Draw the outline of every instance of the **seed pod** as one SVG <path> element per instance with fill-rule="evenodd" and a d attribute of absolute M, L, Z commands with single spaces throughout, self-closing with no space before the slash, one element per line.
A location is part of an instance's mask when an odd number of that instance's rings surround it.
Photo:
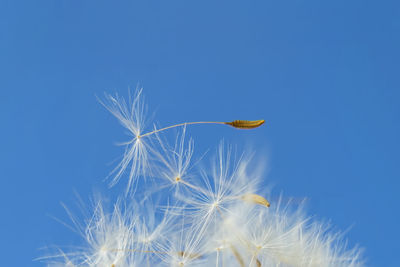
<path fill-rule="evenodd" d="M 268 207 L 270 207 L 270 203 L 263 197 L 259 195 L 255 194 L 246 194 L 241 197 L 241 199 L 247 202 L 249 202 L 261 205 Z"/>
<path fill-rule="evenodd" d="M 225 122 L 225 124 L 229 125 L 236 128 L 243 129 L 252 129 L 260 126 L 266 121 L 264 120 L 256 120 L 252 121 L 244 120 L 235 120 L 231 122 Z"/>

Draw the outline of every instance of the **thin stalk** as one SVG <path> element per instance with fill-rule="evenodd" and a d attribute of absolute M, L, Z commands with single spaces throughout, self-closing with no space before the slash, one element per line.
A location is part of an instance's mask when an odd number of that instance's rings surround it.
<path fill-rule="evenodd" d="M 230 247 L 236 259 L 240 265 L 241 267 L 245 267 L 245 264 L 243 259 L 240 254 L 237 250 L 232 244 Z"/>
<path fill-rule="evenodd" d="M 234 120 L 236 121 L 228 122 L 209 121 L 189 122 L 181 123 L 155 130 L 151 132 L 146 133 L 142 135 L 138 135 L 137 138 L 139 138 L 153 134 L 159 132 L 172 128 L 173 128 L 186 125 L 199 124 L 220 124 L 229 125 L 235 128 L 242 129 L 251 129 L 256 128 L 262 125 L 266 121 L 262 120 L 249 121 L 247 120 Z"/>
<path fill-rule="evenodd" d="M 149 132 L 139 136 L 137 137 L 139 138 L 153 134 L 159 132 L 172 128 L 173 128 L 186 125 L 199 124 L 227 124 L 226 122 L 222 122 L 208 121 L 202 121 L 198 122 L 188 122 L 177 124 L 170 126 L 155 130 L 151 132 Z"/>
<path fill-rule="evenodd" d="M 130 249 L 110 249 L 107 251 L 116 252 L 132 252 L 147 253 L 162 254 L 166 254 L 169 252 L 157 251 L 146 250 Z"/>

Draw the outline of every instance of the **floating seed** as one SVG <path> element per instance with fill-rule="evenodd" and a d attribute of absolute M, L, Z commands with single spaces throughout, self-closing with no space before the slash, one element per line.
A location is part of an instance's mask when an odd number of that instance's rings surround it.
<path fill-rule="evenodd" d="M 252 121 L 244 120 L 237 120 L 230 122 L 226 122 L 225 124 L 229 125 L 236 128 L 243 129 L 252 129 L 261 126 L 263 123 L 264 125 L 265 120 L 256 120 Z"/>
<path fill-rule="evenodd" d="M 255 194 L 246 194 L 241 197 L 241 199 L 247 202 L 249 202 L 261 205 L 268 207 L 270 207 L 270 203 L 263 197 L 259 195 Z"/>

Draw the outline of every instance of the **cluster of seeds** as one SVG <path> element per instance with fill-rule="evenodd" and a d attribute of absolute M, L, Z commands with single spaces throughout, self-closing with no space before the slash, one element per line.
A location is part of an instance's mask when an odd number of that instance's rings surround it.
<path fill-rule="evenodd" d="M 182 123 L 146 132 L 145 109 L 142 97 L 142 91 L 138 90 L 128 102 L 117 96 L 108 96 L 103 104 L 129 132 L 131 139 L 124 143 L 125 149 L 122 160 L 113 171 L 111 185 L 115 184 L 126 175 L 127 183 L 125 194 L 108 210 L 100 197 L 94 201 L 92 215 L 81 221 L 67 210 L 76 229 L 85 241 L 85 245 L 68 250 L 61 249 L 49 256 L 43 257 L 49 266 L 98 266 L 111 267 L 134 266 L 214 266 L 219 267 L 244 266 L 362 266 L 359 248 L 347 249 L 341 245 L 340 235 L 329 233 L 323 225 L 304 216 L 300 206 L 278 198 L 270 204 L 267 197 L 268 192 L 262 188 L 263 174 L 260 168 L 256 168 L 252 155 L 235 153 L 223 143 L 218 147 L 216 155 L 211 158 L 211 166 L 201 168 L 198 163 L 206 161 L 206 156 L 193 161 L 194 141 L 186 136 L 186 126 L 193 124 L 225 124 L 241 129 L 252 129 L 262 125 L 264 120 L 249 121 L 245 120 L 237 120 L 230 122 L 215 122 L 211 121 Z M 164 132 L 172 128 L 178 129 L 175 140 L 172 144 L 165 140 Z"/>

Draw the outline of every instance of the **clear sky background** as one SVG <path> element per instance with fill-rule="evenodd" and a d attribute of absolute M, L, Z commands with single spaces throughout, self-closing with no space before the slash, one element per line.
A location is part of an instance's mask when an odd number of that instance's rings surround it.
<path fill-rule="evenodd" d="M 68 221 L 60 201 L 72 207 L 75 202 L 74 189 L 85 199 L 91 196 L 93 191 L 100 191 L 106 195 L 118 195 L 125 184 L 109 190 L 103 179 L 116 164 L 112 161 L 122 154 L 122 148 L 113 144 L 127 139 L 117 121 L 96 101 L 96 96 L 116 92 L 125 96 L 139 84 L 143 87 L 149 109 L 162 127 L 178 122 L 204 120 L 265 119 L 266 125 L 254 131 L 243 131 L 218 126 L 192 127 L 190 133 L 195 139 L 197 152 L 202 152 L 217 145 L 222 138 L 240 149 L 251 144 L 268 161 L 266 184 L 273 185 L 272 199 L 282 192 L 285 197 L 308 198 L 307 213 L 318 219 L 329 220 L 336 229 L 349 230 L 346 235 L 350 246 L 357 244 L 365 248 L 365 256 L 370 266 L 396 266 L 398 262 L 399 240 L 399 183 L 400 7 L 399 1 L 342 0 L 274 1 L 88 1 L 82 0 L 22 1 L 0 0 L 0 168 L 1 172 L 0 201 L 1 212 L 0 249 L 2 266 L 43 266 L 32 259 L 43 255 L 42 247 L 49 245 L 69 245 L 80 240 L 74 233 L 51 217 Z"/>

